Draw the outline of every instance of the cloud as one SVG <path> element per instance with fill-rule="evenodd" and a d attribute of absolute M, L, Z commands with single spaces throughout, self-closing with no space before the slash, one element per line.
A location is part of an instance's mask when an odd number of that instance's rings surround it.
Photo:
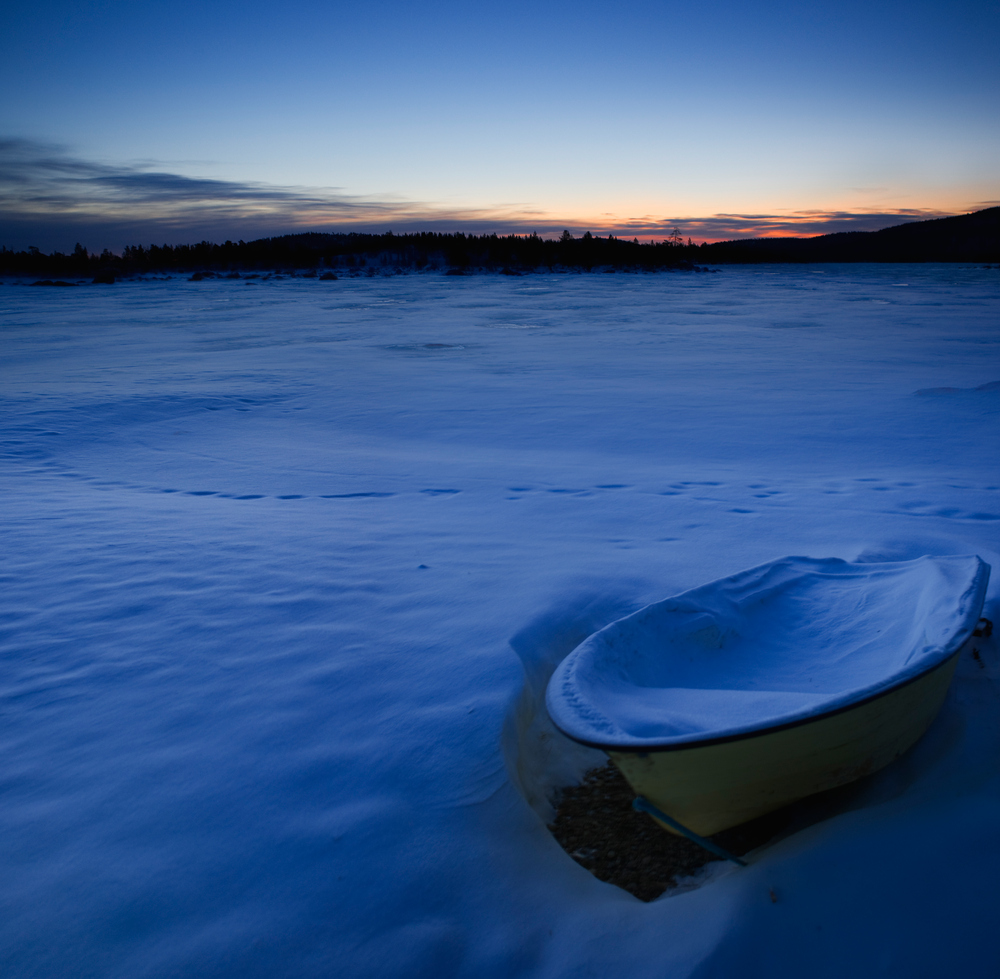
<path fill-rule="evenodd" d="M 872 231 L 907 222 L 950 216 L 955 212 L 926 209 L 865 209 L 856 211 L 818 210 L 795 211 L 782 214 L 717 214 L 707 217 L 680 217 L 665 219 L 636 219 L 620 222 L 606 230 L 620 236 L 658 239 L 670 235 L 675 228 L 686 238 L 710 241 L 760 237 L 800 237 L 851 231 Z"/>
<path fill-rule="evenodd" d="M 71 248 L 74 241 L 85 236 L 90 249 L 135 243 L 186 242 L 203 238 L 218 240 L 280 235 L 308 230 L 372 230 L 405 229 L 493 231 L 494 227 L 523 229 L 531 216 L 527 209 L 460 210 L 388 196 L 378 199 L 342 193 L 336 188 L 284 187 L 270 184 L 190 177 L 141 165 L 109 165 L 75 158 L 62 148 L 19 139 L 0 140 L 0 243 L 12 247 Z"/>
<path fill-rule="evenodd" d="M 399 200 L 374 200 L 338 193 L 336 189 L 288 188 L 258 183 L 188 177 L 137 165 L 107 165 L 74 158 L 59 148 L 23 140 L 0 140 L 0 212 L 6 218 L 46 221 L 55 218 L 65 221 L 140 221 L 156 227 L 182 227 L 213 222 L 260 222 L 300 224 L 304 221 L 323 222 L 391 219 L 397 216 L 416 220 L 430 209 L 425 205 Z"/>
<path fill-rule="evenodd" d="M 835 211 L 810 210 L 778 214 L 717 214 L 707 217 L 618 217 L 605 213 L 599 217 L 556 215 L 522 204 L 476 209 L 459 209 L 394 197 L 373 198 L 342 193 L 338 188 L 286 187 L 262 183 L 191 177 L 157 169 L 152 165 L 113 165 L 79 159 L 61 147 L 22 139 L 0 139 L 0 244 L 17 249 L 35 245 L 44 251 L 70 249 L 78 239 L 92 250 L 108 247 L 115 251 L 127 244 L 169 243 L 263 237 L 315 230 L 398 231 L 409 230 L 557 234 L 566 228 L 578 234 L 584 231 L 650 240 L 666 238 L 676 227 L 683 237 L 710 241 L 736 238 L 817 235 L 835 231 L 874 230 L 907 221 L 945 216 L 948 212 L 926 209 Z"/>

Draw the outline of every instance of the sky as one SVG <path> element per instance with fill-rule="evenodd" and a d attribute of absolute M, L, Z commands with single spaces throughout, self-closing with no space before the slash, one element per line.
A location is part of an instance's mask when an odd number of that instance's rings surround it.
<path fill-rule="evenodd" d="M 308 230 L 415 230 L 556 234 L 563 229 L 662 239 L 675 227 L 696 241 L 876 228 L 1000 203 L 1000 10 L 995 2 L 751 2 L 731 0 L 636 2 L 338 2 L 45 2 L 4 5 L 0 32 L 0 244 L 12 247 L 118 249 L 127 244 L 249 238 Z"/>

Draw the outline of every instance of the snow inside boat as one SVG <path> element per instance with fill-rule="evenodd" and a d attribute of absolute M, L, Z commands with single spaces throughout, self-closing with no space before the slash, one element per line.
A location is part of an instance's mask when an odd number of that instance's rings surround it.
<path fill-rule="evenodd" d="M 850 563 L 837 559 L 783 558 L 655 603 L 611 624 L 585 640 L 557 667 L 547 689 L 547 707 L 555 725 L 573 740 L 605 750 L 640 796 L 696 834 L 707 836 L 817 792 L 841 785 L 881 768 L 910 748 L 922 735 L 943 705 L 961 647 L 972 634 L 982 610 L 991 568 L 976 556 L 948 556 L 893 563 Z"/>

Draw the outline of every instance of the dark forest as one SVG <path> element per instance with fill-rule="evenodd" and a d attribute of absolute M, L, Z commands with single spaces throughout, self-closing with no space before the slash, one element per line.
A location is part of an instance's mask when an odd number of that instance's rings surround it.
<path fill-rule="evenodd" d="M 534 235 L 475 235 L 422 232 L 405 234 L 307 233 L 219 244 L 203 241 L 194 245 L 127 246 L 120 255 L 106 250 L 98 256 L 79 243 L 71 254 L 0 249 L 0 275 L 87 278 L 106 283 L 117 277 L 158 273 L 183 273 L 205 278 L 244 272 L 297 272 L 334 279 L 338 272 L 372 274 L 423 270 L 459 274 L 482 272 L 517 274 L 539 271 L 703 271 L 705 265 L 740 263 L 869 262 L 1000 262 L 1000 206 L 966 215 L 904 224 L 874 232 L 849 232 L 806 238 L 759 238 L 694 245 L 677 231 L 664 241 L 644 243 L 612 236 L 600 237 L 587 232 L 575 238 L 568 231 L 554 241 Z"/>

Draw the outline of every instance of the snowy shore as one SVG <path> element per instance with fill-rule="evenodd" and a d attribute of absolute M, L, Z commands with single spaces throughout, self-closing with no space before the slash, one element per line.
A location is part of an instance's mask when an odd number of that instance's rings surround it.
<path fill-rule="evenodd" d="M 984 615 L 1000 619 L 1000 282 L 995 271 L 955 265 L 730 267 L 715 275 L 468 277 L 433 275 L 336 280 L 122 282 L 94 289 L 1 288 L 3 573 L 0 853 L 0 955 L 6 977 L 557 977 L 994 976 L 1000 963 L 992 935 L 1000 851 L 1000 650 L 995 636 L 964 656 L 943 714 L 914 751 L 868 783 L 854 808 L 753 854 L 745 871 L 714 865 L 701 882 L 647 905 L 590 875 L 564 853 L 545 827 L 551 792 L 601 759 L 558 738 L 540 711 L 540 692 L 554 665 L 593 630 L 639 606 L 785 554 L 890 562 L 931 554 L 977 554 L 995 568 Z"/>

